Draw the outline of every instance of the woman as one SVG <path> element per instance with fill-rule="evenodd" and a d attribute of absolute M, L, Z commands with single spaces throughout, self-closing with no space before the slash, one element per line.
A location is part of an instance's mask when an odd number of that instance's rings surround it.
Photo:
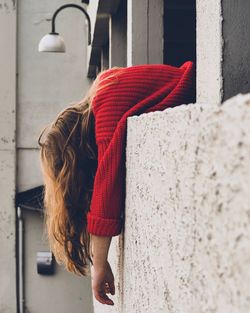
<path fill-rule="evenodd" d="M 108 251 L 112 237 L 121 234 L 124 224 L 125 184 L 125 165 L 126 123 L 127 117 L 134 115 L 161 110 L 194 100 L 193 75 L 193 63 L 188 61 L 179 68 L 161 64 L 147 65 L 138 65 L 125 68 L 112 68 L 99 74 L 93 83 L 87 95 L 82 101 L 63 110 L 57 117 L 54 122 L 43 130 L 38 140 L 41 147 L 40 154 L 41 166 L 44 178 L 45 192 L 44 196 L 45 212 L 45 219 L 50 246 L 58 263 L 63 263 L 69 271 L 82 275 L 87 275 L 90 261 L 92 266 L 91 270 L 93 294 L 98 301 L 104 304 L 114 305 L 113 301 L 108 297 L 107 293 L 115 294 L 114 277 L 108 261 Z"/>

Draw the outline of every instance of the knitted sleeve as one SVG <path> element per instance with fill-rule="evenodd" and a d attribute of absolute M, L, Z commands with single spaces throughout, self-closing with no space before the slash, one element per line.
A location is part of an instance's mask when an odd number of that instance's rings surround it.
<path fill-rule="evenodd" d="M 96 141 L 98 149 L 98 165 L 95 177 L 91 205 L 87 217 L 88 224 L 87 228 L 90 233 L 101 236 L 115 236 L 120 234 L 124 223 L 125 197 L 125 177 L 126 173 L 125 169 L 126 133 L 127 118 L 133 115 L 160 110 L 183 103 L 188 103 L 192 97 L 192 82 L 193 62 L 185 62 L 182 67 L 178 68 L 160 64 L 156 65 L 142 65 L 125 68 L 119 76 L 118 83 L 112 84 L 102 90 L 93 100 L 93 109 L 95 120 Z"/>
<path fill-rule="evenodd" d="M 127 109 L 120 106 L 115 106 L 113 100 L 116 83 L 113 73 L 118 72 L 120 68 L 107 70 L 101 77 L 103 84 L 107 84 L 104 91 L 98 92 L 93 101 L 92 105 L 95 121 L 96 142 L 98 149 L 98 165 L 95 177 L 92 197 L 90 211 L 87 216 L 88 228 L 89 233 L 101 236 L 114 236 L 120 234 L 123 223 L 122 215 L 125 195 L 124 177 L 125 173 L 124 167 L 125 159 L 125 153 L 121 152 L 122 141 L 116 138 L 115 134 L 118 122 L 120 118 Z M 110 74 L 112 77 L 109 81 Z"/>

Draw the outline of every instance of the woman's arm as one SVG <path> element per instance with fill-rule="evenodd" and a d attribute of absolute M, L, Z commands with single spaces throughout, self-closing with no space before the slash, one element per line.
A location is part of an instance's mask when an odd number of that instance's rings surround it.
<path fill-rule="evenodd" d="M 110 266 L 108 262 L 108 253 L 112 237 L 91 235 L 91 254 L 93 262 L 92 273 L 92 290 L 95 297 L 101 303 L 105 304 L 114 305 L 113 301 L 105 294 L 110 292 L 113 296 L 115 294 L 114 277 Z"/>

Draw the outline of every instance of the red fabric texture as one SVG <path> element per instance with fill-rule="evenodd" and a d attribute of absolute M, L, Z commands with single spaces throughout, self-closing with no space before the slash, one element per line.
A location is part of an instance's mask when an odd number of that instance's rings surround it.
<path fill-rule="evenodd" d="M 89 233 L 101 236 L 115 236 L 120 234 L 124 225 L 125 193 L 125 183 L 126 173 L 125 169 L 126 145 L 126 135 L 127 117 L 155 111 L 160 111 L 170 107 L 182 104 L 186 104 L 194 101 L 194 67 L 192 62 L 189 61 L 184 63 L 180 68 L 161 64 L 153 64 L 137 65 L 125 68 L 112 68 L 101 75 L 99 84 L 100 88 L 97 92 L 93 100 L 92 107 L 95 118 L 95 129 L 96 141 L 98 149 L 98 165 L 95 178 L 90 210 L 87 215 L 87 229 Z"/>

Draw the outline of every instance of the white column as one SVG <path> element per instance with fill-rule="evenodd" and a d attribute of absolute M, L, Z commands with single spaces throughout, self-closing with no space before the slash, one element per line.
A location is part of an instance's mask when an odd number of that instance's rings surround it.
<path fill-rule="evenodd" d="M 4 1 L 0 0 L 0 39 L 1 43 L 0 56 L 0 144 L 0 245 L 1 249 L 0 256 L 0 276 L 1 280 L 0 287 L 0 312 L 11 313 L 16 312 L 16 263 L 15 240 L 15 206 L 14 202 L 15 198 L 16 152 L 15 134 L 16 126 L 16 34 L 16 2 L 8 0 Z"/>
<path fill-rule="evenodd" d="M 222 90 L 223 86 L 222 73 L 222 46 L 223 42 L 222 37 L 222 19 L 221 0 L 210 0 L 212 1 L 197 0 L 197 66 L 197 102 L 220 103 L 222 99 Z"/>

